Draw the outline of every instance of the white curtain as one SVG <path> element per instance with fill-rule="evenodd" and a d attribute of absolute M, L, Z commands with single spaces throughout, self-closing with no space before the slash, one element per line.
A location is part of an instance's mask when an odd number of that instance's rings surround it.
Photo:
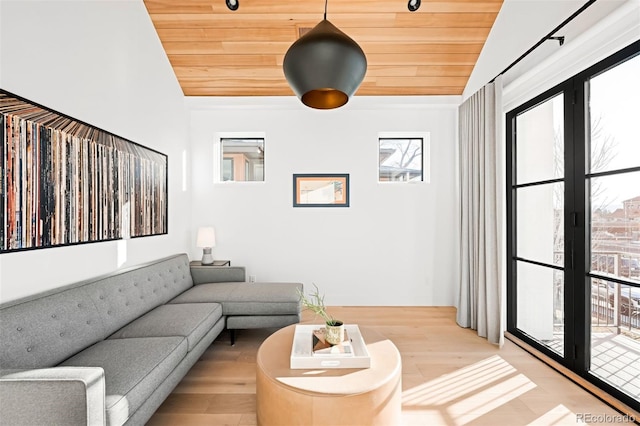
<path fill-rule="evenodd" d="M 460 326 L 477 330 L 479 336 L 487 338 L 491 343 L 502 345 L 503 340 L 502 287 L 502 258 L 503 254 L 502 233 L 502 130 L 501 77 L 481 89 L 462 104 L 459 109 L 459 151 L 460 217 L 460 279 L 458 292 L 457 321 Z"/>

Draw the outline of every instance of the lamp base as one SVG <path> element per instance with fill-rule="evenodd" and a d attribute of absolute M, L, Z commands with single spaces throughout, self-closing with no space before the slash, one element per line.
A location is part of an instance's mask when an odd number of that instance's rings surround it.
<path fill-rule="evenodd" d="M 202 265 L 210 265 L 214 263 L 214 260 L 212 256 L 212 249 L 210 248 L 204 248 L 203 251 L 203 256 L 201 262 Z"/>

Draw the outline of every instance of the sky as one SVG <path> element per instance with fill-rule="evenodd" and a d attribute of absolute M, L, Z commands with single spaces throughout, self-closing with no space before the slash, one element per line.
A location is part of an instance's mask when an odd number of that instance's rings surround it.
<path fill-rule="evenodd" d="M 640 55 L 639 55 L 593 78 L 590 84 L 590 108 L 592 117 L 600 117 L 602 132 L 613 138 L 615 142 L 615 156 L 603 171 L 634 167 L 640 167 L 640 78 Z M 609 208 L 617 208 L 622 206 L 622 201 L 633 197 L 640 196 L 640 171 L 616 176 L 598 178 L 607 191 L 607 200 L 613 200 Z"/>

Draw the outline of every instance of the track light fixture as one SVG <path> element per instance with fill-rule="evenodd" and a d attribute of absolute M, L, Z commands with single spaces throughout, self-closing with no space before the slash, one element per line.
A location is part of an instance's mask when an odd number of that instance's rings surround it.
<path fill-rule="evenodd" d="M 239 0 L 225 0 L 227 7 L 232 11 L 234 11 L 238 9 L 239 5 Z"/>
<path fill-rule="evenodd" d="M 327 11 L 327 0 L 325 0 L 325 6 L 324 19 L 312 29 L 292 44 L 284 57 L 283 68 L 286 79 L 294 92 L 304 104 L 312 108 L 321 109 L 331 109 L 343 106 L 356 91 L 364 78 L 367 66 L 366 56 L 358 44 L 352 39 L 326 19 Z"/>
<path fill-rule="evenodd" d="M 421 0 L 409 0 L 408 3 L 408 7 L 409 11 L 413 12 L 419 9 L 419 8 L 421 4 Z M 227 6 L 230 10 L 234 11 L 238 9 L 239 5 L 239 0 L 225 0 Z"/>

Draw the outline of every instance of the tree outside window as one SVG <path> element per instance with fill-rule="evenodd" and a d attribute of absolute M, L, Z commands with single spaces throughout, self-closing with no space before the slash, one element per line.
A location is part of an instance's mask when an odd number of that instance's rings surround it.
<path fill-rule="evenodd" d="M 423 181 L 423 150 L 424 142 L 423 138 L 379 138 L 379 182 L 410 182 Z"/>

